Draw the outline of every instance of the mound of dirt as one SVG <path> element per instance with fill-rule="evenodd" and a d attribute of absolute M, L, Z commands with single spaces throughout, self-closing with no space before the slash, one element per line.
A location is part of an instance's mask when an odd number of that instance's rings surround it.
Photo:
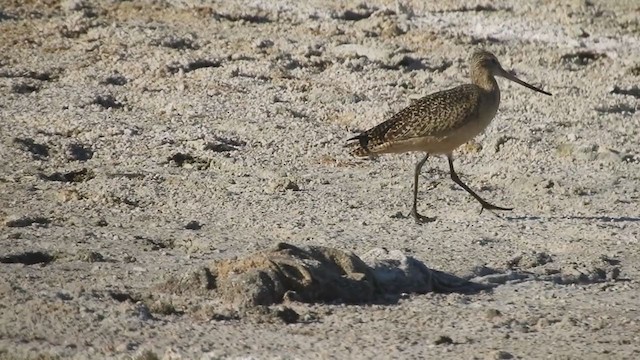
<path fill-rule="evenodd" d="M 374 249 L 366 254 L 367 263 L 353 253 L 322 246 L 305 246 L 299 247 L 285 243 L 278 243 L 274 248 L 252 254 L 244 258 L 217 261 L 212 266 L 192 271 L 178 279 L 172 278 L 158 287 L 172 293 L 184 294 L 189 293 L 202 295 L 204 291 L 212 291 L 212 295 L 226 304 L 241 308 L 278 304 L 284 301 L 296 301 L 312 303 L 363 303 L 388 301 L 403 293 L 452 292 L 468 292 L 487 287 L 442 272 L 433 270 L 414 258 L 406 256 L 399 251 L 388 251 L 384 249 Z"/>

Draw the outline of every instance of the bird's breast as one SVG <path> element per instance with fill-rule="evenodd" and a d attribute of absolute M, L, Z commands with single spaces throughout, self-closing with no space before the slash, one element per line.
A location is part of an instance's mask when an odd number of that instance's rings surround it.
<path fill-rule="evenodd" d="M 478 107 L 478 112 L 476 121 L 483 131 L 490 123 L 494 117 L 497 112 L 499 106 L 500 100 L 500 95 L 499 90 L 496 89 L 496 91 L 484 95 Z"/>

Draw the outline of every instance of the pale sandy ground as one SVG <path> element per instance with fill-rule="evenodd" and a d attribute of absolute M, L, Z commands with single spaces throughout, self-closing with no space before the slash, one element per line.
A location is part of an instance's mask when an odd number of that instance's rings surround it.
<path fill-rule="evenodd" d="M 299 1 L 108 1 L 2 0 L 0 10 L 0 358 L 246 358 L 619 359 L 640 359 L 640 89 L 640 4 L 636 1 L 514 1 L 396 2 Z M 301 318 L 293 324 L 251 316 L 218 315 L 208 296 L 162 294 L 151 288 L 173 275 L 180 276 L 212 260 L 247 255 L 281 242 L 324 245 L 361 254 L 378 247 L 401 250 L 439 270 L 469 278 L 489 274 L 506 274 L 495 289 L 474 294 L 410 294 L 391 304 L 290 304 Z M 486 47 L 522 78 L 555 94 L 550 98 L 499 79 L 503 100 L 491 128 L 456 155 L 459 175 L 491 202 L 516 209 L 497 217 L 487 212 L 479 215 L 479 205 L 448 178 L 445 159 L 431 158 L 421 179 L 420 207 L 425 215 L 438 215 L 438 221 L 420 226 L 402 217 L 410 208 L 413 165 L 420 154 L 384 156 L 375 161 L 352 159 L 342 146 L 348 137 L 377 123 L 420 96 L 467 82 L 467 57 L 475 47 Z"/>

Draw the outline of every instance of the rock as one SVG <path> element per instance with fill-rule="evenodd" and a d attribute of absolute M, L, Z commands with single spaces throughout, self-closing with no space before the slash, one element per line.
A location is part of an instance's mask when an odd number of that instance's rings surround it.
<path fill-rule="evenodd" d="M 184 228 L 190 230 L 199 230 L 202 228 L 202 224 L 201 224 L 197 221 L 193 220 L 189 222 L 184 226 Z"/>

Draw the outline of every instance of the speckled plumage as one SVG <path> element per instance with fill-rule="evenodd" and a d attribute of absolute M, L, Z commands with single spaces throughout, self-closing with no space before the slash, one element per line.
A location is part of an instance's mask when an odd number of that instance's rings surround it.
<path fill-rule="evenodd" d="M 490 123 L 497 111 L 500 101 L 500 92 L 495 76 L 501 76 L 535 91 L 551 95 L 524 82 L 503 69 L 494 55 L 486 51 L 480 50 L 473 53 L 470 60 L 470 74 L 473 84 L 466 84 L 428 95 L 416 101 L 387 120 L 355 137 L 348 141 L 358 140 L 348 144 L 354 156 L 371 156 L 383 153 L 400 153 L 412 151 L 421 151 L 427 154 L 415 165 L 412 215 L 417 222 L 427 222 L 433 220 L 419 214 L 417 210 L 417 198 L 419 174 L 430 154 L 443 154 L 447 157 L 452 180 L 475 198 L 481 204 L 483 209 L 498 210 L 510 210 L 510 208 L 501 207 L 488 203 L 462 182 L 454 170 L 452 153 L 456 148 L 470 140 L 483 131 Z"/>
<path fill-rule="evenodd" d="M 459 128 L 477 116 L 481 98 L 481 92 L 478 86 L 471 84 L 466 84 L 457 87 L 428 95 L 419 99 L 387 120 L 352 139 L 366 139 L 366 145 L 363 146 L 362 141 L 358 143 L 352 143 L 352 154 L 359 156 L 385 152 L 391 148 L 397 143 L 404 140 L 425 137 L 440 138 Z"/>

